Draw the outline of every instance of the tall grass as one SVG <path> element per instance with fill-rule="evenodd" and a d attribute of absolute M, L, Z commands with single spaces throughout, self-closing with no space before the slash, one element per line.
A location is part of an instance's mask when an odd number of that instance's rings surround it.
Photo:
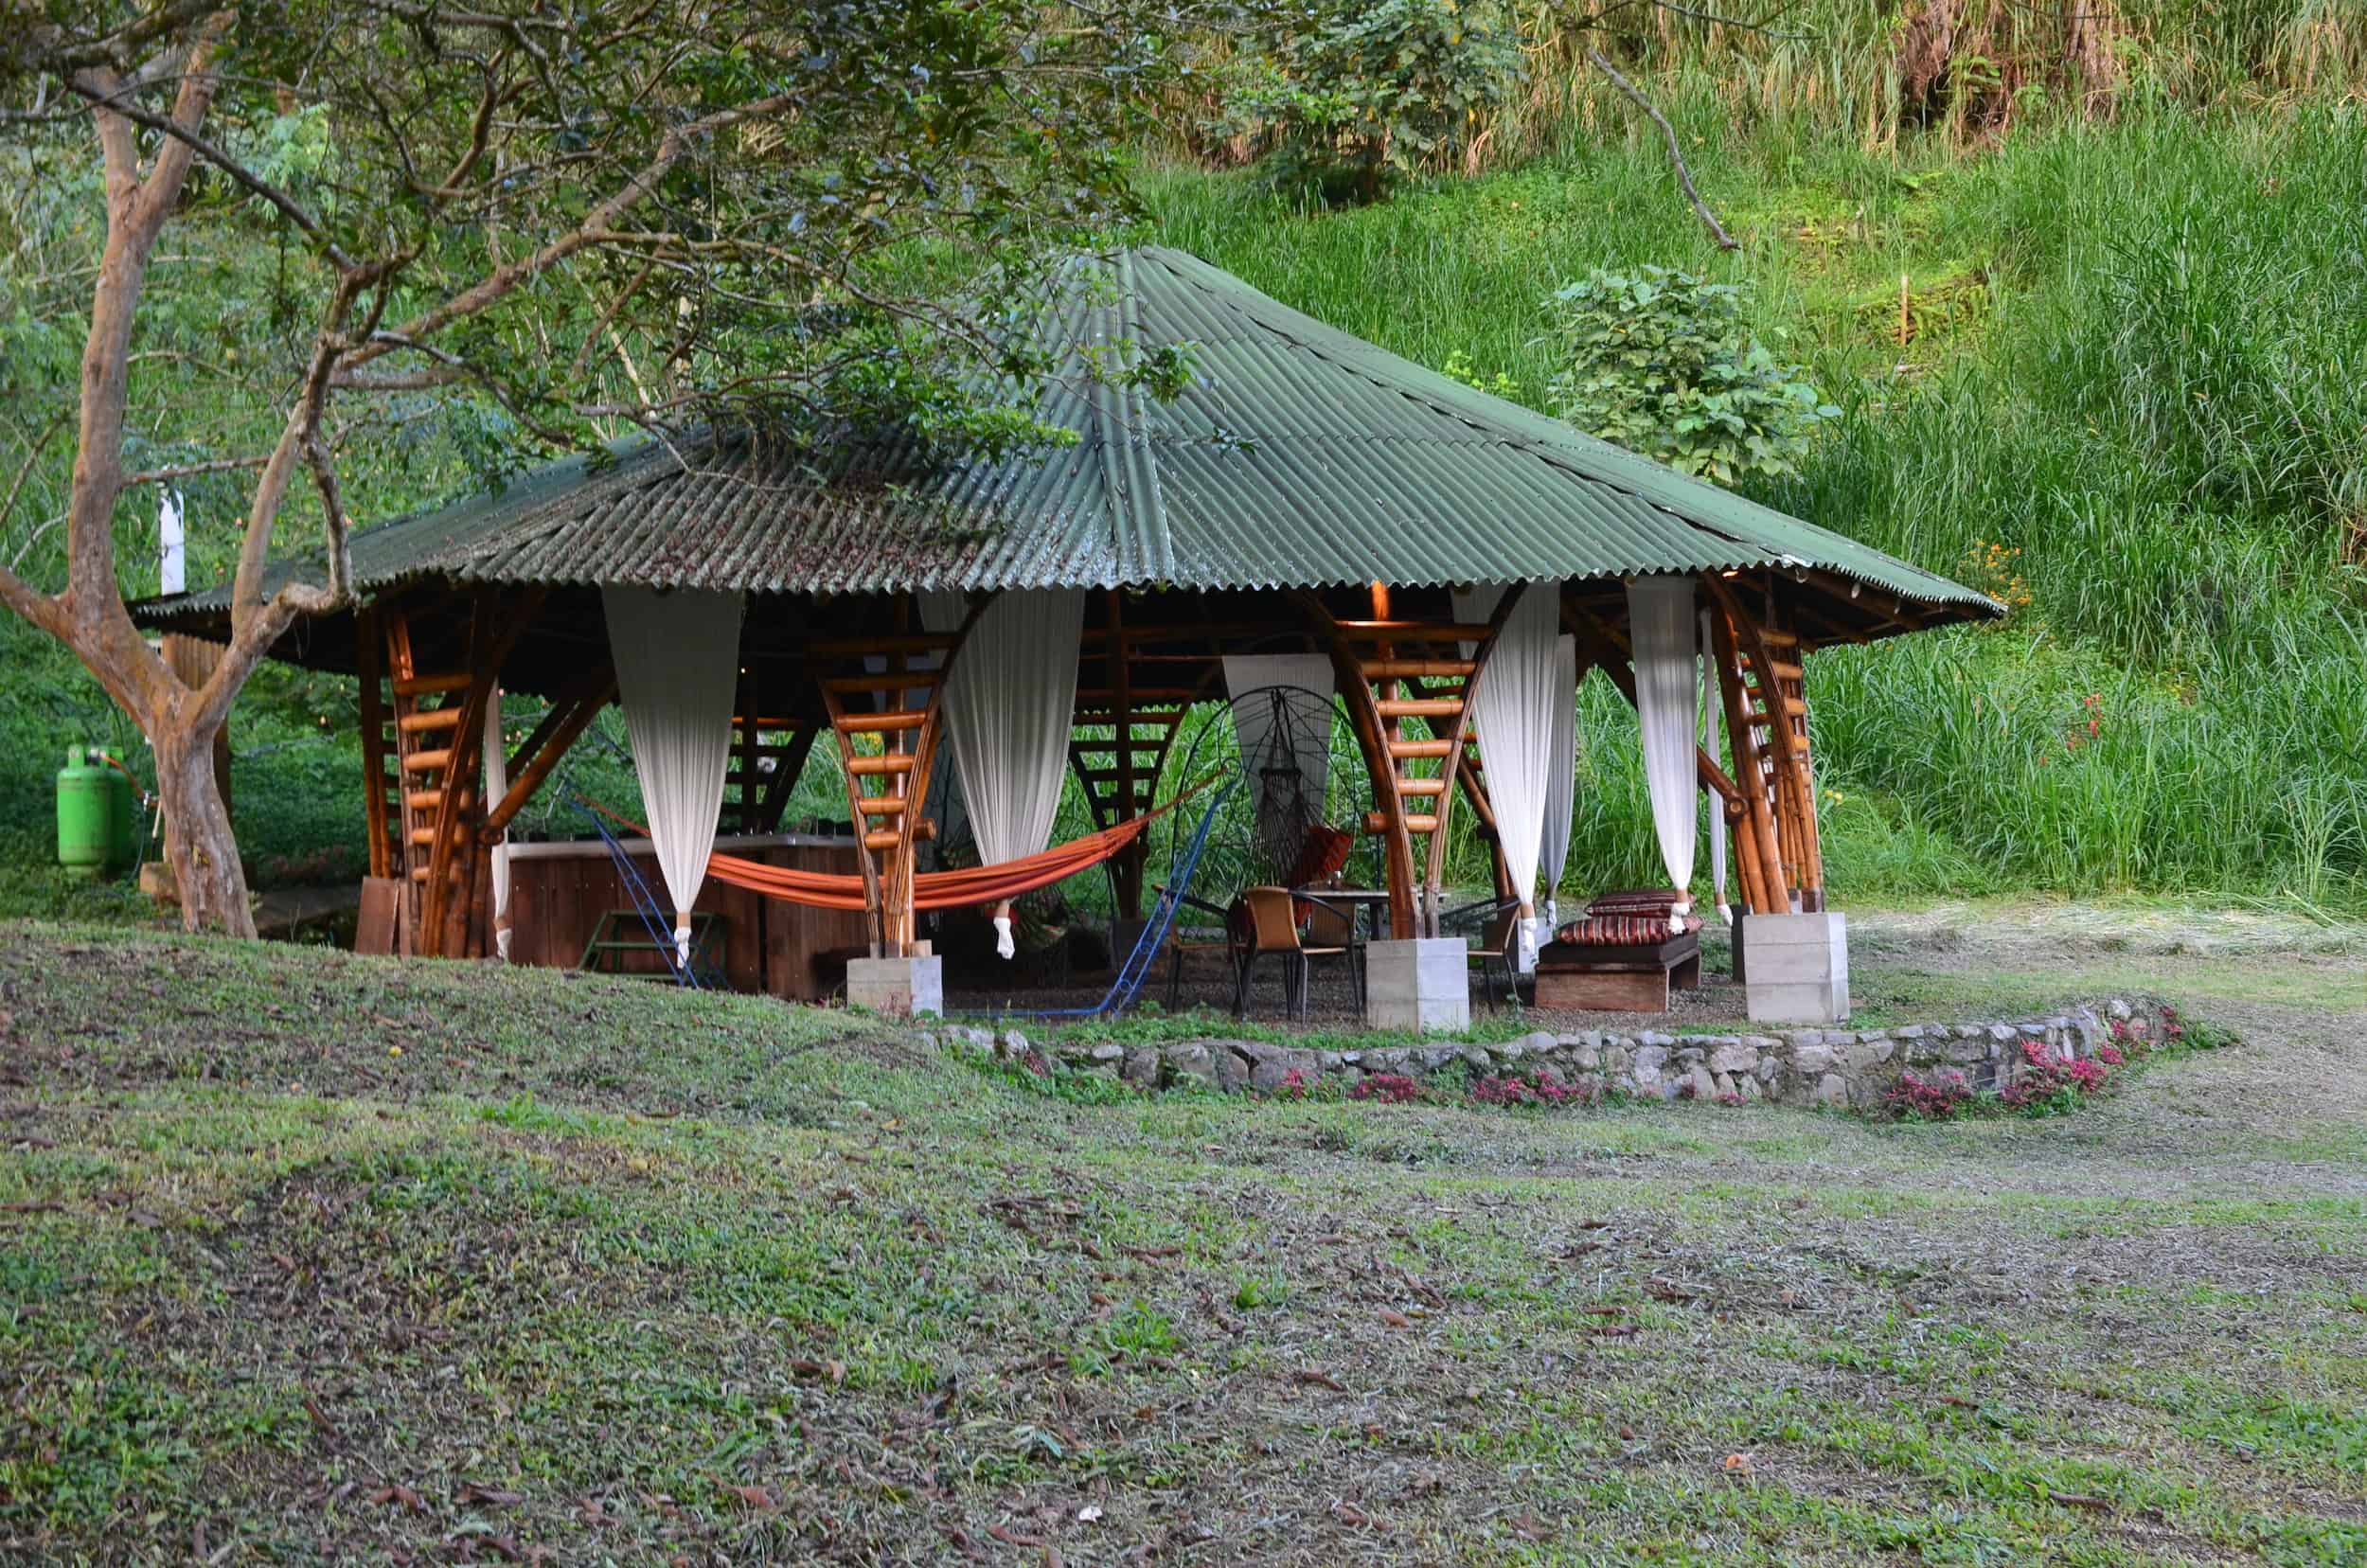
<path fill-rule="evenodd" d="M 1761 318 L 1849 409 L 1797 478 L 1764 499 L 2027 604 L 2004 626 L 1820 654 L 1809 677 L 1832 882 L 1842 897 L 2008 889 L 2149 889 L 2367 903 L 2367 118 L 2349 103 L 2235 116 L 2163 109 L 2018 134 L 1977 159 L 1930 142 L 1872 151 L 1845 129 L 1722 120 L 1713 96 L 1674 102 L 1705 189 L 1745 233 L 1739 253 L 1716 253 L 1670 189 L 1658 147 L 1632 133 L 1514 173 L 1440 185 L 1360 212 L 1310 213 L 1236 177 L 1170 171 L 1152 185 L 1158 232 L 1305 310 L 1433 366 L 1460 350 L 1537 402 L 1554 368 L 1537 341 L 1543 294 L 1583 270 L 1660 261 L 1756 284 Z M 1592 687 L 1581 697 L 1584 779 L 1570 885 L 1626 882 L 1653 869 L 1631 719 L 1613 694 Z M 1915 327 L 1904 348 L 1895 336 L 1899 275 L 1909 276 Z"/>

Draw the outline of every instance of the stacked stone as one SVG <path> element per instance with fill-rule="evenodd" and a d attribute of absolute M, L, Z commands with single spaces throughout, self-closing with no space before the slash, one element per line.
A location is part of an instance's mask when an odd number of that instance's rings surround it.
<path fill-rule="evenodd" d="M 1459 1065 L 1472 1075 L 1539 1079 L 1584 1091 L 1662 1099 L 1866 1108 L 1876 1107 L 1905 1072 L 1928 1080 L 1959 1072 L 1973 1090 L 2002 1092 L 2027 1068 L 2026 1042 L 2062 1060 L 2091 1060 L 2109 1037 L 2105 1020 L 2147 1016 L 2158 1033 L 2163 1010 L 2159 1005 L 2114 999 L 2060 1014 L 2012 1022 L 1910 1025 L 1884 1029 L 1794 1029 L 1765 1033 L 1677 1035 L 1657 1031 L 1537 1031 L 1511 1041 L 1483 1044 L 1440 1042 L 1341 1052 L 1220 1037 L 1151 1044 L 1038 1040 L 1017 1028 L 946 1026 L 921 1038 L 983 1058 L 1017 1064 L 1035 1055 L 1048 1069 L 1110 1078 L 1145 1090 L 1189 1086 L 1224 1093 L 1278 1093 L 1296 1080 L 1309 1092 L 1347 1093 L 1371 1073 L 1426 1077 Z"/>

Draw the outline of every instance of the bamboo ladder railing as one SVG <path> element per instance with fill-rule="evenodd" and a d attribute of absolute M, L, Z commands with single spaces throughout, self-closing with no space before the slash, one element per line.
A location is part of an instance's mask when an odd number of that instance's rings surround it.
<path fill-rule="evenodd" d="M 980 601 L 955 633 L 916 633 L 904 629 L 882 636 L 821 640 L 810 646 L 826 711 L 839 749 L 873 935 L 874 956 L 901 956 L 912 952 L 917 937 L 913 900 L 917 845 L 932 832 L 925 814 L 935 753 L 942 732 L 942 697 L 963 640 L 986 601 Z M 916 655 L 938 655 L 934 668 L 914 668 Z M 910 614 L 909 600 L 897 610 L 901 624 Z M 877 657 L 885 668 L 869 670 L 864 660 Z"/>
<path fill-rule="evenodd" d="M 1386 586 L 1374 584 L 1369 619 L 1339 620 L 1312 594 L 1299 597 L 1330 647 L 1350 718 L 1372 781 L 1375 808 L 1367 816 L 1364 829 L 1383 840 L 1392 935 L 1399 939 L 1438 935 L 1450 815 L 1465 757 L 1472 696 L 1502 626 L 1526 585 L 1507 590 L 1486 626 L 1395 618 Z M 1408 731 L 1409 720 L 1421 725 L 1421 734 Z M 1420 695 L 1408 691 L 1409 683 L 1420 683 Z M 1421 839 L 1419 870 L 1415 851 Z"/>

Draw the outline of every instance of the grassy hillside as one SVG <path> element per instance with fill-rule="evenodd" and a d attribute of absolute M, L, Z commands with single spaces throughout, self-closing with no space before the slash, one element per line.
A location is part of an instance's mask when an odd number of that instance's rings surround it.
<path fill-rule="evenodd" d="M 1777 1108 L 1629 1107 L 1580 1114 L 1078 1095 L 973 1069 L 843 1015 L 589 977 L 2 923 L 0 939 L 0 1558 L 25 1561 L 584 1561 L 1441 1563 L 2357 1563 L 2367 1550 L 2362 1088 L 2343 1055 L 2366 1020 L 2356 960 L 2224 961 L 1917 944 L 1913 969 L 1868 946 L 1860 985 L 1917 1008 L 2132 984 L 2166 990 L 2246 1036 L 2243 1047 L 2158 1062 L 2098 1104 L 2058 1120 L 1889 1126 Z"/>
<path fill-rule="evenodd" d="M 1303 310 L 1435 367 L 1460 353 L 1539 406 L 1554 368 L 1538 342 L 1546 293 L 1590 268 L 1675 265 L 1756 285 L 1761 320 L 1848 411 L 1772 503 L 2015 599 L 2007 625 L 1820 655 L 1810 673 L 1834 886 L 1843 897 L 2004 886 L 2079 893 L 2135 887 L 2357 904 L 2367 889 L 2367 122 L 2354 107 L 2235 116 L 2164 111 L 2018 134 L 1987 151 L 1937 141 L 1878 151 L 1804 117 L 1733 130 L 1724 98 L 1706 92 L 1672 105 L 1704 191 L 1745 243 L 1720 255 L 1676 196 L 1659 144 L 1638 134 L 1491 177 L 1443 182 L 1357 211 L 1309 211 L 1272 193 L 1253 175 L 1169 172 L 1152 187 L 1160 232 Z M 1650 839 L 1628 719 L 1608 690 L 1589 690 L 1576 886 L 1646 873 Z M 1897 342 L 1901 276 L 1907 281 L 1910 338 Z"/>

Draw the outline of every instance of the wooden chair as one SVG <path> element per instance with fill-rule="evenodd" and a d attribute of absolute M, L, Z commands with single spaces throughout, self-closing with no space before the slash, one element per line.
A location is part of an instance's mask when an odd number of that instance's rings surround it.
<path fill-rule="evenodd" d="M 1309 945 L 1301 939 L 1291 891 L 1281 886 L 1261 886 L 1246 889 L 1241 897 L 1248 926 L 1247 940 L 1238 971 L 1234 1010 L 1237 1018 L 1244 1013 L 1256 964 L 1267 955 L 1276 956 L 1282 967 L 1286 1011 L 1292 1018 L 1304 1021 L 1309 1013 L 1308 976 L 1311 958 L 1336 956 L 1345 959 L 1361 997 L 1361 945 L 1349 940 L 1336 945 Z"/>

